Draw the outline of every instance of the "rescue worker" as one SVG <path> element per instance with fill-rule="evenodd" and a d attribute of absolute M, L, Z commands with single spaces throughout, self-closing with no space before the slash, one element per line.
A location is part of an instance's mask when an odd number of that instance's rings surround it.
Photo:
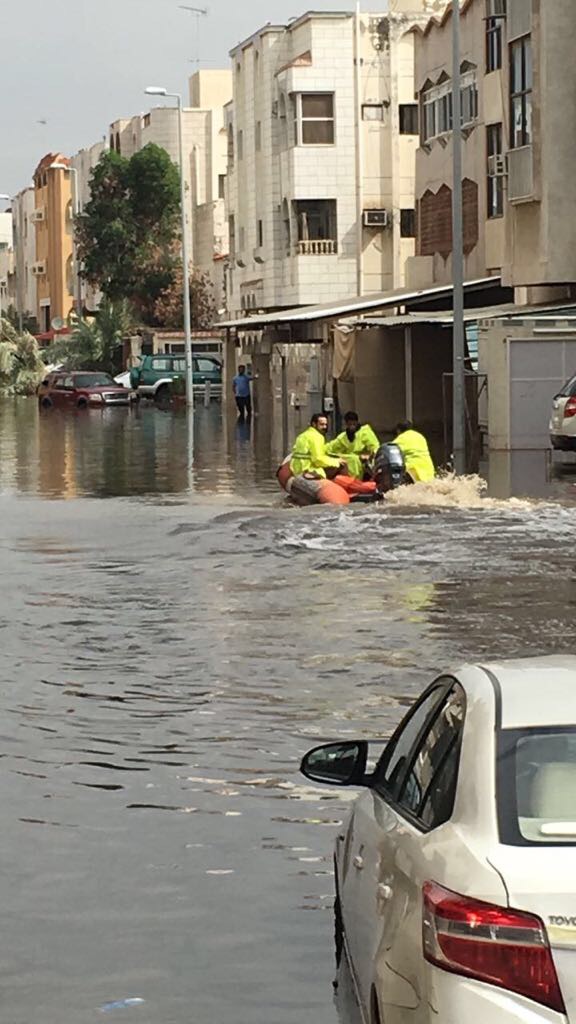
<path fill-rule="evenodd" d="M 414 482 L 428 482 L 435 478 L 435 468 L 429 450 L 428 444 L 424 436 L 415 430 L 411 421 L 404 421 L 397 424 L 397 435 L 391 443 L 398 446 L 402 451 L 405 462 L 406 470 Z"/>
<path fill-rule="evenodd" d="M 345 430 L 334 439 L 326 445 L 326 454 L 343 457 L 347 463 L 349 475 L 358 480 L 364 479 L 370 458 L 377 452 L 381 444 L 373 430 L 368 424 L 361 425 L 358 414 L 352 410 L 345 414 L 344 420 Z"/>
<path fill-rule="evenodd" d="M 345 471 L 345 461 L 339 458 L 327 455 L 325 438 L 328 428 L 328 418 L 322 414 L 314 414 L 311 419 L 309 427 L 296 438 L 292 452 L 290 467 L 294 476 L 306 474 L 319 478 L 332 477 L 340 471 Z"/>

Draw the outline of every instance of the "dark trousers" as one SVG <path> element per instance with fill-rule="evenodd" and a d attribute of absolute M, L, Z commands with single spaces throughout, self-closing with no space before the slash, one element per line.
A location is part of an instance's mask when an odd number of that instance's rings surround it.
<path fill-rule="evenodd" d="M 252 415 L 251 396 L 241 397 L 236 396 L 236 403 L 238 410 L 240 419 L 244 420 L 245 418 L 250 419 Z"/>

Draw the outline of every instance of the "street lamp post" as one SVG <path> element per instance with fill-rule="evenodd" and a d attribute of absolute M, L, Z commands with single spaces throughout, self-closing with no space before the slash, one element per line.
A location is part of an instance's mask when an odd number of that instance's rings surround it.
<path fill-rule="evenodd" d="M 0 280 L 0 321 L 3 316 L 3 309 L 2 294 L 4 286 L 4 282 Z M 11 202 L 11 197 L 7 194 L 0 194 L 0 202 Z"/>
<path fill-rule="evenodd" d="M 181 252 L 183 275 L 183 298 L 184 320 L 186 367 L 186 400 L 189 412 L 190 424 L 190 433 L 193 441 L 193 405 L 194 401 L 193 388 L 191 317 L 188 243 L 187 236 L 185 179 L 184 172 L 182 99 L 180 94 L 168 92 L 165 88 L 151 86 L 146 88 L 146 94 L 173 98 L 177 100 L 181 202 Z"/>
<path fill-rule="evenodd" d="M 460 0 L 452 0 L 453 48 L 452 100 L 453 108 L 453 131 L 452 135 L 453 153 L 452 226 L 453 326 L 453 436 L 454 470 L 459 475 L 466 471 L 465 378 L 464 284 L 463 218 L 462 157 L 460 20 Z"/>
<path fill-rule="evenodd" d="M 48 170 L 61 170 L 69 172 L 71 176 L 72 188 L 71 186 L 72 198 L 73 222 L 74 224 L 80 212 L 78 178 L 78 172 L 76 167 L 62 163 L 56 162 L 49 165 Z M 73 265 L 74 287 L 74 301 L 78 318 L 81 319 L 83 311 L 82 291 L 79 262 L 77 256 L 77 248 L 74 227 L 73 228 Z"/>

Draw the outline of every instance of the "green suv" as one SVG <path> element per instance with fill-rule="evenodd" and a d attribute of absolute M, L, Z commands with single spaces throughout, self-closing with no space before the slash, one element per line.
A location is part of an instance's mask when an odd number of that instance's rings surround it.
<path fill-rule="evenodd" d="M 159 402 L 166 402 L 170 399 L 172 381 L 178 378 L 185 380 L 186 372 L 186 360 L 183 354 L 161 353 L 153 355 L 142 355 L 139 364 L 130 370 L 130 385 L 141 396 L 153 398 Z M 210 391 L 212 397 L 222 397 L 222 364 L 217 358 L 210 355 L 193 355 L 193 385 L 195 394 L 204 393 L 206 382 L 211 384 Z"/>

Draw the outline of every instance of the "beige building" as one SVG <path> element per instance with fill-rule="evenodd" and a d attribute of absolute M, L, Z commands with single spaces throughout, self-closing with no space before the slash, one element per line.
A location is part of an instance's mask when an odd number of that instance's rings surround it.
<path fill-rule="evenodd" d="M 33 272 L 33 268 L 36 261 L 36 232 L 33 216 L 36 205 L 35 190 L 32 186 L 20 191 L 14 198 L 12 205 L 14 249 L 14 261 L 16 280 L 16 308 L 19 315 L 24 319 L 30 317 L 37 318 L 37 278 Z"/>
<path fill-rule="evenodd" d="M 503 284 L 517 289 L 518 302 L 543 301 L 566 296 L 565 286 L 576 282 L 576 247 L 571 220 L 566 214 L 576 200 L 576 180 L 573 172 L 576 144 L 562 114 L 575 77 L 570 48 L 576 27 L 576 8 L 572 0 L 467 0 L 462 0 L 461 9 L 465 277 L 469 280 L 502 273 Z M 451 282 L 452 112 L 451 86 L 452 64 L 452 16 L 450 7 L 416 31 L 416 85 L 420 115 L 420 143 L 416 157 L 417 251 L 407 270 L 409 286 Z"/>
<path fill-rule="evenodd" d="M 217 308 L 223 303 L 222 259 L 228 254 L 228 233 L 224 205 L 227 147 L 224 123 L 224 106 L 230 99 L 232 91 L 232 73 L 227 70 L 201 70 L 191 77 L 189 84 L 189 105 L 183 109 L 184 176 L 188 201 L 186 212 L 189 250 L 193 264 L 209 276 L 213 283 Z M 109 130 L 109 148 L 128 158 L 150 143 L 162 146 L 176 164 L 179 160 L 178 137 L 178 114 L 175 105 L 154 107 L 147 113 L 127 119 L 120 119 L 112 123 Z"/>
<path fill-rule="evenodd" d="M 418 142 L 413 73 L 414 25 L 423 24 L 437 5 L 426 0 L 394 0 L 387 15 L 309 12 L 285 25 L 267 25 L 233 49 L 234 100 L 227 110 L 228 154 L 228 208 L 231 252 L 228 285 L 228 308 L 231 315 L 250 310 L 284 308 L 399 287 L 404 283 L 404 263 L 415 251 L 414 155 Z"/>
<path fill-rule="evenodd" d="M 31 217 L 35 230 L 35 260 L 31 269 L 37 284 L 37 319 L 40 332 L 49 332 L 54 319 L 66 320 L 73 307 L 73 218 L 70 173 L 63 169 L 52 169 L 51 164 L 69 165 L 69 159 L 61 154 L 48 153 L 41 161 L 34 172 L 35 207 Z"/>

